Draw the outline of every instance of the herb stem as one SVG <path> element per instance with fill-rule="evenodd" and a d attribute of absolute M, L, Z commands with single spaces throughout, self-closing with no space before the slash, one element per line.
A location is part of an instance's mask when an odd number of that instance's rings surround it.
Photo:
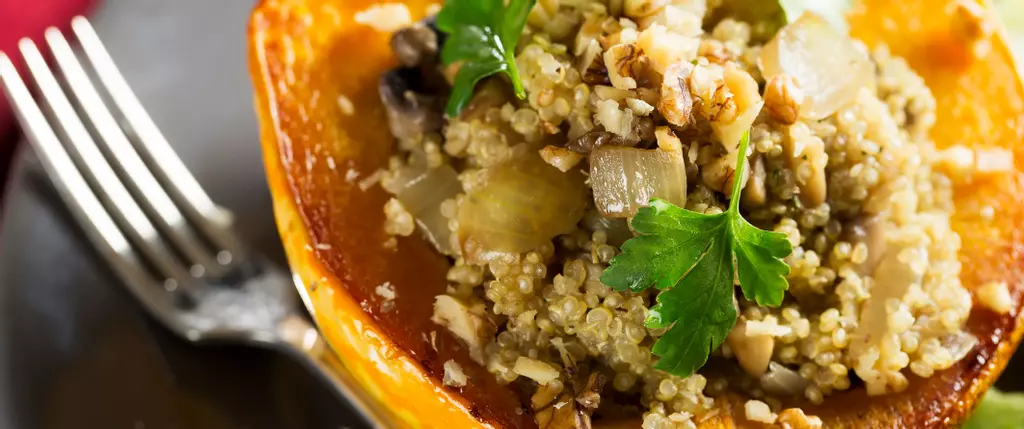
<path fill-rule="evenodd" d="M 738 214 L 738 208 L 740 197 L 740 193 L 743 187 L 742 178 L 744 170 L 744 166 L 747 156 L 747 151 L 749 143 L 749 130 L 741 137 L 737 154 L 737 165 L 734 171 L 732 191 L 728 211 Z"/>
<path fill-rule="evenodd" d="M 519 75 L 516 62 L 514 55 L 514 45 L 510 50 L 506 51 L 505 56 L 508 68 L 508 76 L 510 76 L 515 94 L 520 99 L 525 99 L 526 96 L 522 81 Z"/>

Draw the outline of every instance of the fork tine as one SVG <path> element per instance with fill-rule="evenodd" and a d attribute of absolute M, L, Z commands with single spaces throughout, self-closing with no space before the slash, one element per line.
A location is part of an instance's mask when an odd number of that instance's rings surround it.
<path fill-rule="evenodd" d="M 98 190 L 100 197 L 106 201 L 111 213 L 144 254 L 164 276 L 175 281 L 170 286 L 182 285 L 188 287 L 192 282 L 189 276 L 164 245 L 156 230 L 124 187 L 99 150 L 34 43 L 28 39 L 24 39 L 18 44 L 28 67 L 43 95 L 53 111 L 55 118 L 66 134 L 71 145 L 75 147 L 80 162 L 86 167 L 81 169 Z"/>
<path fill-rule="evenodd" d="M 140 264 L 131 246 L 89 187 L 70 158 L 10 60 L 4 53 L 0 51 L 0 82 L 5 90 L 27 138 L 33 145 L 44 168 L 52 179 L 57 190 L 93 244 L 118 275 L 128 283 L 135 296 L 149 309 L 164 312 L 172 307 L 171 295 L 160 290 Z"/>
<path fill-rule="evenodd" d="M 174 151 L 141 104 L 117 68 L 109 54 L 87 19 L 81 16 L 72 19 L 72 28 L 87 58 L 115 104 L 138 136 L 138 142 L 160 179 L 192 222 L 221 249 L 228 252 L 228 261 L 233 260 L 240 262 L 244 256 L 239 240 L 228 228 L 230 214 L 214 204 Z"/>
<path fill-rule="evenodd" d="M 215 277 L 223 275 L 226 271 L 226 267 L 221 266 L 197 239 L 181 213 L 134 149 L 88 77 L 68 43 L 59 30 L 51 27 L 45 31 L 45 37 L 60 69 L 68 82 L 68 86 L 92 123 L 115 160 L 111 167 L 122 170 L 127 182 L 135 191 L 135 197 L 157 219 L 165 234 L 191 262 L 202 267 L 206 272 Z"/>

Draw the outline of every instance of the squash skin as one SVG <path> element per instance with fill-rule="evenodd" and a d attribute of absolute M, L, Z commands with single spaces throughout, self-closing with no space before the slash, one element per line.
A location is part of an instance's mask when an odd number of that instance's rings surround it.
<path fill-rule="evenodd" d="M 434 295 L 444 290 L 445 264 L 419 237 L 400 238 L 397 251 L 383 249 L 383 204 L 389 197 L 377 186 L 362 192 L 356 183 L 386 163 L 393 144 L 375 88 L 378 75 L 397 64 L 387 47 L 388 35 L 354 22 L 353 14 L 373 4 L 373 0 L 262 0 L 253 13 L 249 27 L 250 71 L 254 82 L 268 184 L 274 197 L 274 210 L 291 267 L 309 291 L 318 325 L 348 371 L 355 375 L 371 395 L 394 412 L 397 427 L 481 427 L 487 424 L 506 427 L 537 427 L 521 396 L 502 386 L 470 359 L 457 340 L 429 320 Z M 957 144 L 1013 148 L 1017 172 L 983 179 L 956 188 L 957 213 L 952 224 L 962 239 L 962 280 L 970 289 L 994 279 L 1012 284 L 1016 309 L 1004 317 L 975 305 L 967 326 L 982 341 L 974 351 L 953 367 L 924 380 L 912 376 L 908 391 L 869 399 L 863 389 L 834 394 L 821 406 L 794 404 L 823 419 L 826 427 L 949 427 L 962 421 L 1005 366 L 1024 332 L 1020 312 L 1024 251 L 1024 160 L 1024 91 L 1000 29 L 991 39 L 991 52 L 981 60 L 969 57 L 967 45 L 955 37 L 948 8 L 955 0 L 861 0 L 849 16 L 853 35 L 871 46 L 884 42 L 923 76 L 937 98 L 937 123 L 931 135 L 939 148 Z M 700 424 L 702 428 L 759 427 L 744 419 L 741 397 L 718 401 L 724 412 Z M 455 358 L 470 376 L 470 384 L 461 390 L 441 386 L 442 363 Z M 393 312 L 381 312 L 373 289 L 388 280 L 398 292 Z M 424 15 L 429 0 L 403 0 L 416 20 Z M 353 116 L 344 115 L 335 100 L 343 94 L 357 107 Z M 997 217 L 983 221 L 978 212 L 983 205 L 994 206 Z M 350 168 L 361 175 L 355 182 L 344 178 Z M 436 332 L 437 351 L 430 345 L 429 332 Z M 639 427 L 638 420 L 622 427 Z"/>

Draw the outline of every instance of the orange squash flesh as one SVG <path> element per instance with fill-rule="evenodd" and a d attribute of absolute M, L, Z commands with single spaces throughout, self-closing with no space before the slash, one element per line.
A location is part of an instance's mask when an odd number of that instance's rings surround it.
<path fill-rule="evenodd" d="M 279 229 L 293 270 L 308 288 L 319 327 L 344 364 L 374 398 L 394 413 L 395 425 L 413 427 L 537 427 L 520 392 L 511 391 L 470 360 L 466 351 L 448 332 L 430 322 L 433 297 L 445 289 L 445 261 L 418 237 L 400 238 L 396 251 L 385 248 L 382 205 L 389 198 L 377 185 L 361 190 L 360 182 L 385 165 L 394 145 L 376 91 L 378 77 L 397 63 L 388 48 L 389 34 L 355 22 L 354 14 L 376 3 L 372 0 L 262 0 L 250 21 L 250 70 L 254 83 L 267 173 Z M 861 389 L 831 395 L 822 406 L 796 404 L 823 418 L 826 427 L 945 427 L 960 422 L 1002 370 L 1024 332 L 1019 316 L 1024 247 L 1024 145 L 1024 92 L 1000 30 L 990 37 L 991 49 L 980 59 L 972 57 L 969 44 L 956 33 L 950 6 L 954 0 L 862 0 L 849 15 L 853 35 L 871 46 L 884 42 L 923 76 L 938 101 L 937 124 L 931 135 L 940 148 L 955 144 L 1012 148 L 1018 172 L 979 180 L 956 188 L 954 227 L 962 239 L 963 282 L 971 289 L 992 280 L 1008 281 L 1018 304 L 1011 315 L 1001 316 L 976 305 L 967 327 L 982 343 L 956 366 L 923 380 L 914 377 L 907 392 L 871 398 Z M 706 428 L 751 426 L 742 416 L 742 398 L 718 401 L 724 412 L 700 425 Z M 464 388 L 442 387 L 443 363 L 451 358 L 460 363 L 471 379 Z M 384 312 L 375 289 L 387 281 L 397 292 L 393 309 Z M 429 0 L 403 0 L 416 20 L 424 16 Z M 356 107 L 350 116 L 338 104 L 343 96 Z M 994 207 L 995 219 L 985 220 L 980 215 L 984 206 Z"/>

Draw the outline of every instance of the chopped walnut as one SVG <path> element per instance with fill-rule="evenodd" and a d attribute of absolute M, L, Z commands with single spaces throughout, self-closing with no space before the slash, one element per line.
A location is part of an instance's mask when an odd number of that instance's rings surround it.
<path fill-rule="evenodd" d="M 609 48 L 603 55 L 604 64 L 607 69 L 608 75 L 612 85 L 616 88 L 623 89 L 632 89 L 638 87 L 634 71 L 634 66 L 639 60 L 642 51 L 633 44 L 618 44 Z"/>
<path fill-rule="evenodd" d="M 761 102 L 760 92 L 756 80 L 745 70 L 741 68 L 734 63 L 727 63 L 724 69 L 723 75 L 723 79 L 729 90 L 733 95 L 734 100 L 739 113 L 743 113 L 754 107 L 757 103 Z"/>
<path fill-rule="evenodd" d="M 702 166 L 701 173 L 701 177 L 704 182 L 709 188 L 722 193 L 731 198 L 733 184 L 735 177 L 738 152 L 731 152 L 724 154 Z M 742 180 L 746 183 L 750 176 L 750 168 L 744 168 Z M 749 166 L 749 161 L 744 162 Z"/>
<path fill-rule="evenodd" d="M 780 412 L 776 421 L 784 429 L 821 429 L 823 424 L 822 420 L 816 416 L 807 416 L 802 409 L 796 408 L 787 408 Z"/>
<path fill-rule="evenodd" d="M 437 324 L 445 327 L 457 337 L 463 341 L 470 348 L 472 357 L 479 362 L 483 361 L 482 350 L 488 339 L 492 338 L 496 330 L 494 324 L 485 317 L 482 309 L 471 308 L 459 300 L 448 295 L 438 295 L 435 300 L 432 321 Z"/>
<path fill-rule="evenodd" d="M 654 108 L 655 107 L 643 100 L 635 98 L 626 98 L 626 104 L 636 115 L 641 116 L 647 116 L 654 112 Z"/>
<path fill-rule="evenodd" d="M 713 63 L 724 64 L 733 59 L 732 55 L 721 41 L 713 39 L 706 39 L 701 41 L 701 43 L 698 49 L 698 56 L 707 58 L 708 61 Z"/>
<path fill-rule="evenodd" d="M 604 31 L 602 25 L 606 17 L 603 13 L 585 13 L 584 21 L 576 35 L 573 47 L 573 54 L 580 57 L 589 47 L 593 42 L 597 42 Z"/>
<path fill-rule="evenodd" d="M 384 206 L 384 211 L 386 219 L 385 224 L 385 232 L 390 235 L 410 236 L 415 229 L 415 224 L 413 216 L 409 213 L 401 202 L 395 198 L 391 198 Z"/>
<path fill-rule="evenodd" d="M 649 61 L 651 69 L 665 75 L 667 67 L 678 62 L 691 60 L 696 54 L 698 47 L 697 38 L 670 31 L 664 25 L 653 25 L 639 33 L 637 44 Z"/>
<path fill-rule="evenodd" d="M 583 82 L 592 85 L 610 85 L 608 70 L 605 64 L 600 44 L 595 40 L 591 40 L 589 44 L 585 49 L 580 57 L 579 70 L 582 76 Z"/>
<path fill-rule="evenodd" d="M 517 374 L 531 379 L 542 385 L 547 385 L 558 378 L 560 371 L 552 365 L 539 360 L 523 356 L 517 358 L 512 370 Z"/>
<path fill-rule="evenodd" d="M 624 146 L 634 146 L 640 142 L 628 140 L 616 134 L 606 131 L 600 125 L 594 129 L 567 143 L 567 149 L 579 153 L 589 153 L 598 147 L 605 145 Z"/>
<path fill-rule="evenodd" d="M 655 134 L 658 146 L 660 150 L 668 152 L 675 152 L 682 153 L 682 145 L 680 140 L 671 129 L 669 126 L 660 126 L 655 129 Z"/>
<path fill-rule="evenodd" d="M 800 107 L 803 102 L 804 96 L 802 91 L 793 78 L 784 74 L 773 77 L 768 83 L 765 90 L 765 106 L 771 118 L 780 123 L 786 125 L 791 125 L 799 119 Z"/>
<path fill-rule="evenodd" d="M 667 0 L 624 0 L 624 11 L 625 15 L 631 18 L 641 18 L 649 16 L 659 12 L 665 6 L 669 3 Z"/>
<path fill-rule="evenodd" d="M 777 415 L 771 412 L 770 407 L 764 402 L 757 400 L 749 400 L 744 404 L 745 416 L 747 420 L 768 424 L 774 424 L 777 419 Z"/>
<path fill-rule="evenodd" d="M 461 366 L 453 360 L 450 359 L 443 364 L 444 371 L 443 382 L 445 386 L 461 387 L 465 386 L 468 380 L 468 376 L 464 372 Z"/>
<path fill-rule="evenodd" d="M 581 153 L 571 151 L 563 147 L 548 145 L 540 150 L 540 155 L 543 160 L 563 172 L 567 172 L 579 164 L 583 157 Z"/>
<path fill-rule="evenodd" d="M 699 113 L 710 121 L 719 120 L 726 122 L 735 117 L 735 103 L 732 99 L 732 94 L 725 85 L 723 76 L 724 68 L 714 64 L 705 65 L 699 64 L 691 67 L 688 80 L 690 91 L 695 101 L 699 101 Z M 731 105 L 731 114 L 722 110 L 729 110 Z"/>
<path fill-rule="evenodd" d="M 606 382 L 605 377 L 597 371 L 586 377 L 586 382 L 581 382 L 583 374 L 579 374 L 567 383 L 553 383 L 539 386 L 538 390 L 531 398 L 531 403 L 535 416 L 537 424 L 540 429 L 592 429 L 591 416 L 600 404 L 600 394 Z"/>
<path fill-rule="evenodd" d="M 666 69 L 660 92 L 661 97 L 658 103 L 658 110 L 670 124 L 682 127 L 686 126 L 690 123 L 693 106 L 693 100 L 688 79 L 693 69 L 692 65 L 687 62 L 678 62 L 671 65 Z"/>

